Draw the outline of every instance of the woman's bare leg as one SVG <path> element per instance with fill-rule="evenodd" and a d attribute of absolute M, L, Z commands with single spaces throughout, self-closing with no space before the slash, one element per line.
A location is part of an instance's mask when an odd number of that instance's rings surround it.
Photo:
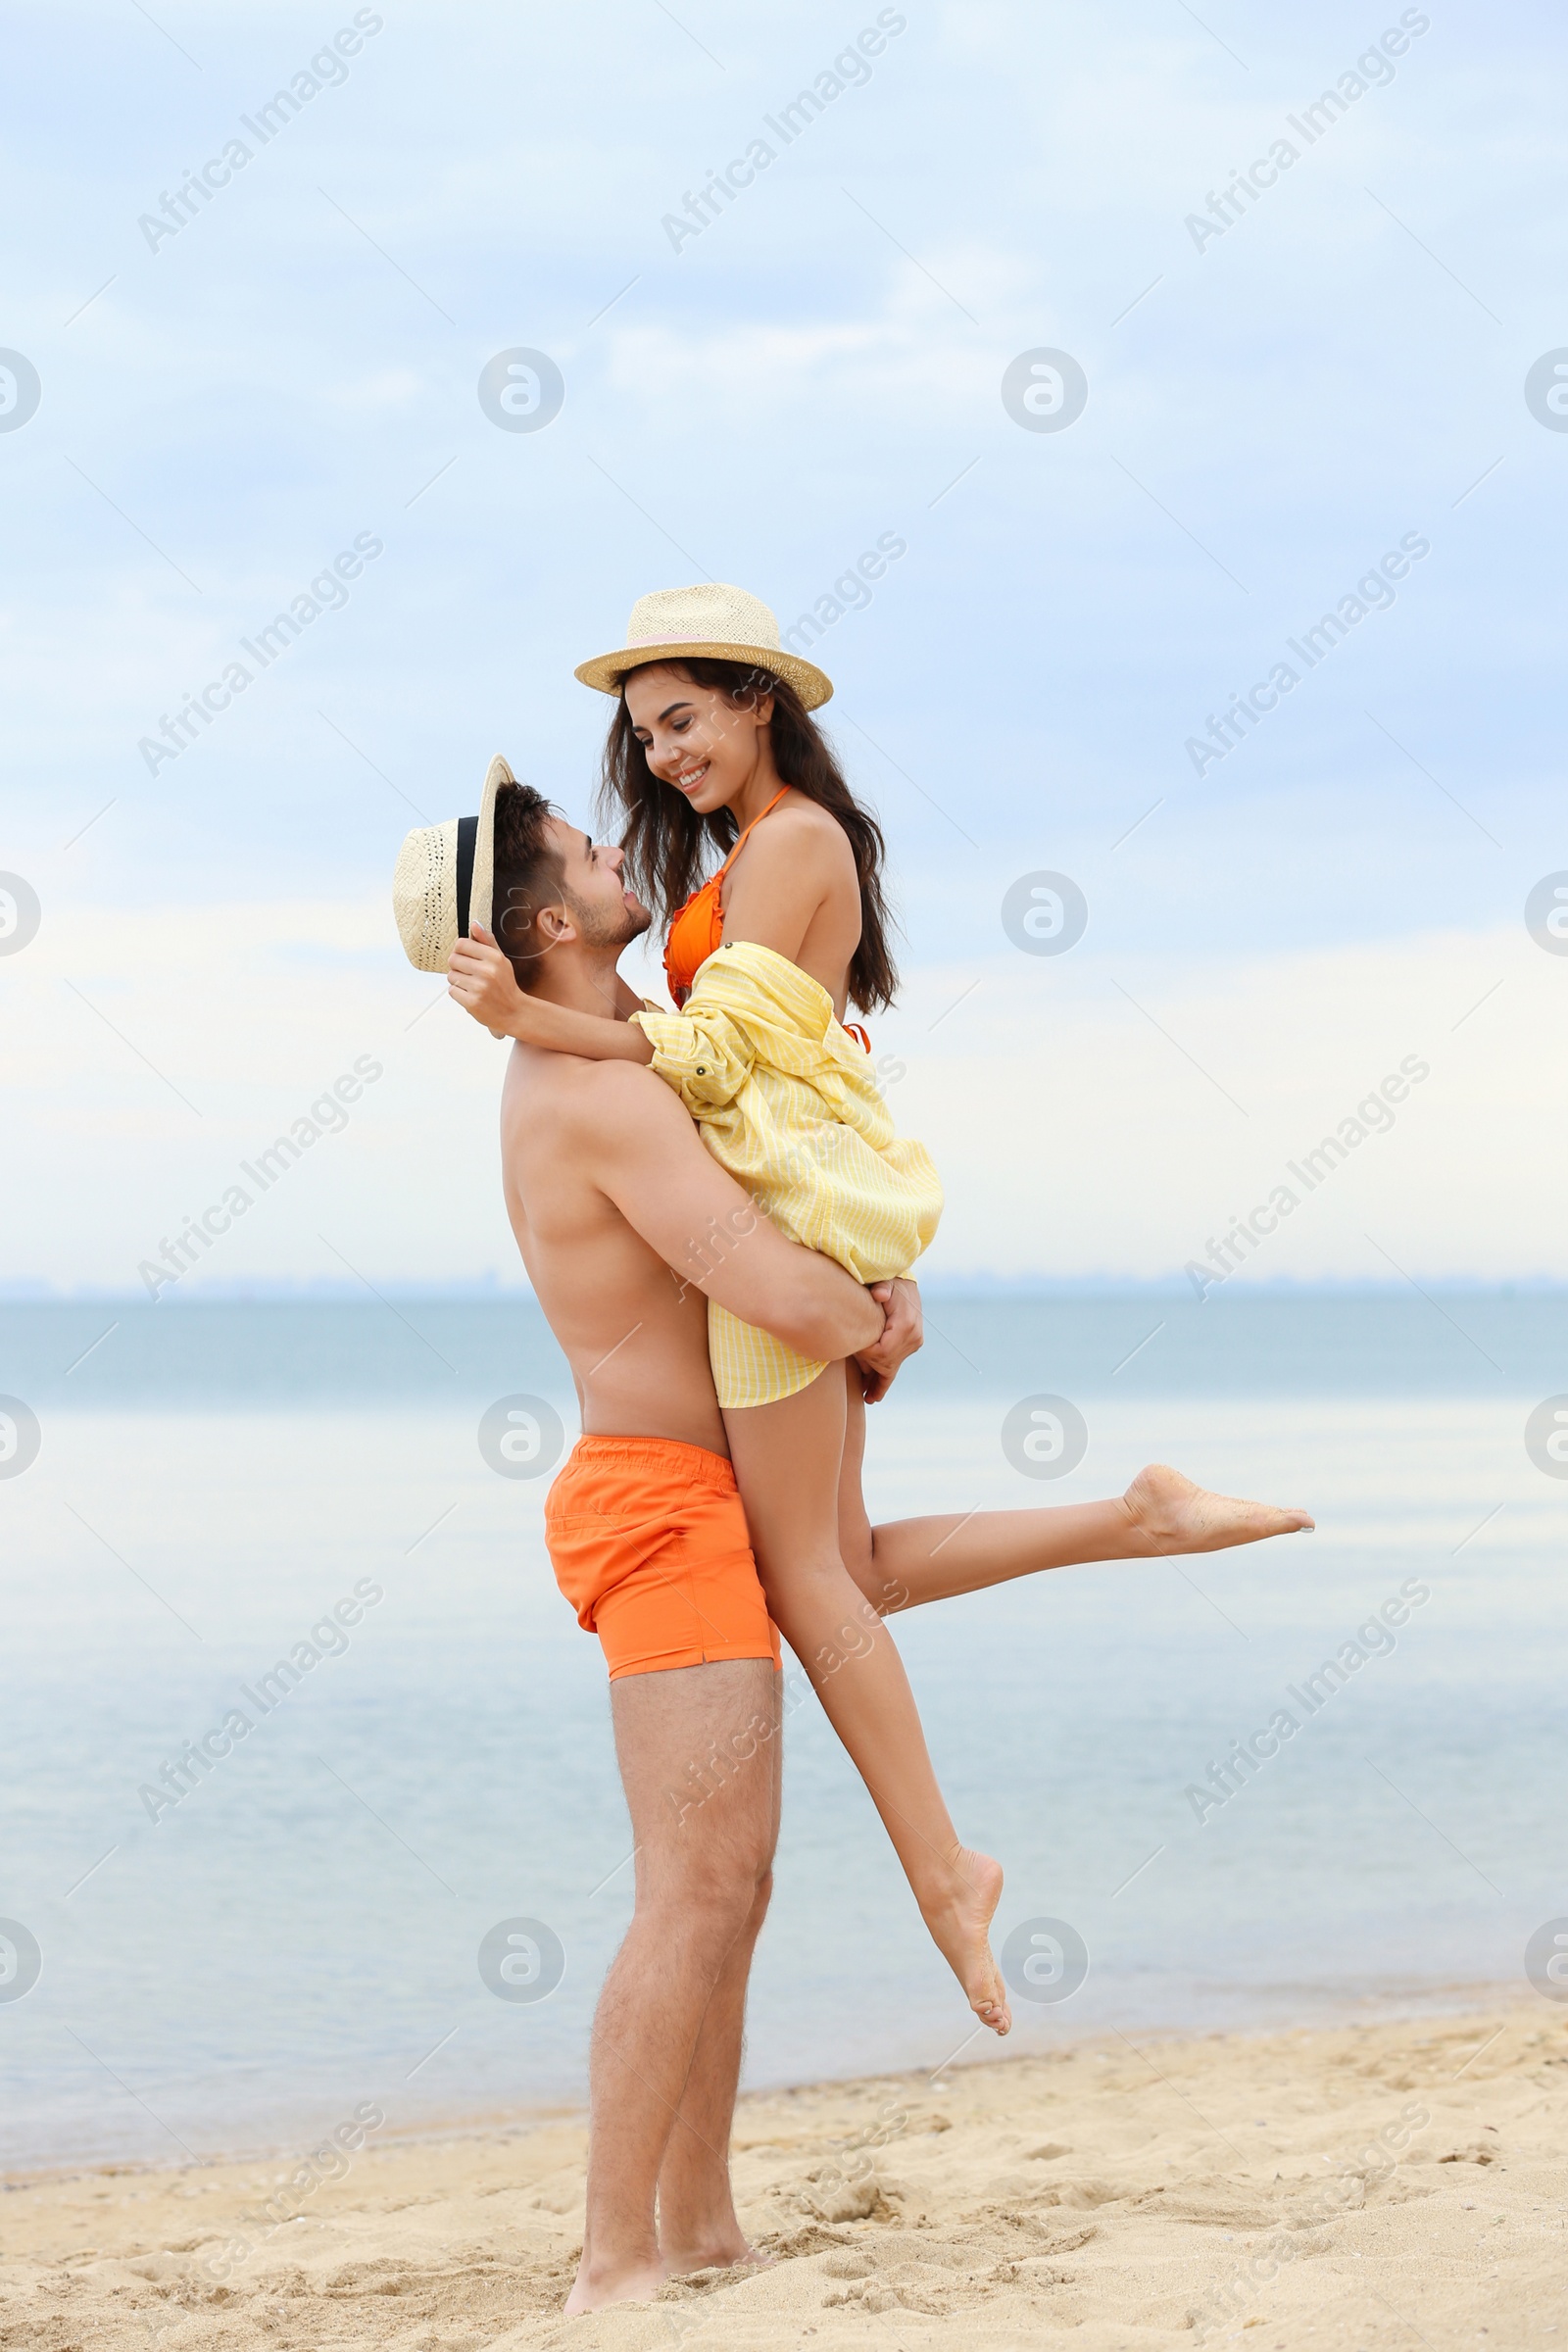
<path fill-rule="evenodd" d="M 880 1813 L 932 1936 L 956 1974 L 977 2016 L 1001 2034 L 1011 2026 L 1004 1982 L 990 1949 L 987 1932 L 1002 1891 L 1002 1872 L 995 1860 L 961 1846 L 937 1783 L 906 1676 L 891 1636 L 847 1570 L 838 1542 L 838 1499 L 848 1388 L 843 1368 L 835 1364 L 806 1389 L 776 1403 L 725 1412 L 726 1432 L 770 1614 L 800 1660 Z"/>
<path fill-rule="evenodd" d="M 1217 1495 L 1161 1464 L 1143 1469 L 1122 1497 L 1081 1504 L 936 1515 L 871 1526 L 860 1490 L 866 1410 L 851 1364 L 840 1494 L 840 1530 L 843 1558 L 851 1575 L 880 1615 L 1062 1566 L 1140 1557 L 1176 1556 L 1214 1550 L 1313 1528 L 1308 1513 Z"/>

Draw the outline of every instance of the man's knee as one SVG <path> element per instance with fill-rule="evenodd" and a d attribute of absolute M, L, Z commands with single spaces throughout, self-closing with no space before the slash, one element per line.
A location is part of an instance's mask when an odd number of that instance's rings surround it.
<path fill-rule="evenodd" d="M 760 1902 L 764 1910 L 771 1887 L 775 1836 L 771 1815 L 739 1822 L 715 1819 L 717 1808 L 708 1808 L 683 1825 L 657 1899 L 715 1925 L 715 1933 L 744 1922 Z"/>
<path fill-rule="evenodd" d="M 637 1905 L 638 1914 L 656 1929 L 666 1948 L 680 1948 L 715 1969 L 754 1917 L 759 1895 L 759 1879 L 748 1870 L 733 1868 L 723 1871 L 702 1869 L 680 1873 L 651 1903 Z"/>

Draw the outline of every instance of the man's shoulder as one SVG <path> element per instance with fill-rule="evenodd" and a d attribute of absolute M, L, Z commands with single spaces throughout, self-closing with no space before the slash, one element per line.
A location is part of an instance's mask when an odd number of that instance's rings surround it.
<path fill-rule="evenodd" d="M 646 1065 L 621 1060 L 595 1061 L 574 1055 L 541 1052 L 528 1054 L 516 1074 L 514 1101 L 519 1109 L 528 1106 L 580 1137 L 610 1145 L 618 1138 L 663 1120 L 670 1108 L 686 1118 L 670 1089 Z"/>

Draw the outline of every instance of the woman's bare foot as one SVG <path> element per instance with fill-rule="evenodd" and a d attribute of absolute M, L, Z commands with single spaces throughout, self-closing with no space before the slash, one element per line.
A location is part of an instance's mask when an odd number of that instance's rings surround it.
<path fill-rule="evenodd" d="M 1284 1508 L 1224 1496 L 1203 1489 L 1166 1465 L 1150 1465 L 1141 1471 L 1127 1490 L 1122 1503 L 1152 1552 L 1169 1555 L 1207 1552 L 1290 1533 L 1313 1530 L 1315 1522 L 1304 1510 Z"/>
<path fill-rule="evenodd" d="M 950 1858 L 950 1876 L 941 1892 L 920 1902 L 921 1912 L 930 1934 L 961 1984 L 974 2014 L 1000 2035 L 1009 2033 L 1011 2022 L 1004 1983 L 989 1944 L 989 1927 L 1002 1894 L 1004 1876 L 1001 1866 L 992 1858 L 972 1849 L 957 1847 Z"/>
<path fill-rule="evenodd" d="M 580 2268 L 562 2316 L 578 2316 L 627 2302 L 652 2300 L 665 2282 L 667 2273 L 659 2260 L 631 2265 L 590 2265 L 585 2261 Z"/>

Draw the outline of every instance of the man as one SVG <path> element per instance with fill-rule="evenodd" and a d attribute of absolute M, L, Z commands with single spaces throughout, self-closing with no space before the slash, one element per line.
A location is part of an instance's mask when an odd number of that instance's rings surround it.
<path fill-rule="evenodd" d="M 754 2258 L 732 2210 L 727 2159 L 751 1956 L 765 1909 L 779 1814 L 779 1656 L 748 1543 L 707 1357 L 707 1297 L 815 1357 L 857 1357 L 873 1399 L 920 1341 L 914 1285 L 878 1285 L 870 1298 L 834 1264 L 784 1240 L 706 1152 L 677 1096 L 647 1067 L 515 1045 L 504 1082 L 501 1139 L 507 1205 L 531 1281 L 574 1373 L 585 1434 L 547 1502 L 547 1533 L 559 1583 L 607 1648 L 616 1747 L 638 1850 L 634 1921 L 607 1981 L 594 2024 L 588 2206 L 583 2256 L 567 2314 L 653 2292 L 667 2275 Z M 492 817 L 499 953 L 475 916 L 472 938 L 452 938 L 467 907 L 416 950 L 416 918 L 405 921 L 405 945 L 424 969 L 449 967 L 453 997 L 502 1035 L 517 994 L 613 1020 L 636 1006 L 615 962 L 650 915 L 621 882 L 621 855 L 569 826 L 495 762 L 477 827 L 412 862 L 407 907 L 433 906 L 466 859 L 486 880 L 480 914 L 490 912 L 488 835 Z M 870 1528 L 858 1496 L 858 1462 L 847 1465 L 845 1546 L 868 1617 L 1073 1562 L 1206 1551 L 1310 1526 L 1307 1516 L 1210 1494 L 1168 1469 L 1144 1470 L 1123 1498 L 1046 1510 L 958 1514 Z M 845 1626 L 845 1655 L 857 1654 L 866 1629 Z"/>
<path fill-rule="evenodd" d="M 600 1062 L 514 1046 L 501 1108 L 506 1205 L 535 1292 L 574 1373 L 585 1434 L 550 1494 L 546 1523 L 558 1581 L 607 1649 L 615 1743 L 637 1847 L 634 1920 L 604 1986 L 593 2029 L 588 2199 L 584 2248 L 567 2314 L 654 2293 L 666 2277 L 754 2258 L 732 2209 L 727 2155 L 752 1954 L 766 1906 L 778 1825 L 781 1706 L 778 1645 L 756 1571 L 708 1363 L 707 1298 L 815 1356 L 859 1356 L 872 1389 L 883 1386 L 918 1334 L 906 1301 L 893 1318 L 840 1267 L 784 1240 L 707 1152 L 677 1097 L 647 1068 Z M 506 781 L 494 802 L 497 925 L 521 976 L 559 1003 L 602 1014 L 635 1004 L 615 975 L 615 958 L 651 918 L 619 881 L 620 856 L 566 826 L 535 793 Z"/>

